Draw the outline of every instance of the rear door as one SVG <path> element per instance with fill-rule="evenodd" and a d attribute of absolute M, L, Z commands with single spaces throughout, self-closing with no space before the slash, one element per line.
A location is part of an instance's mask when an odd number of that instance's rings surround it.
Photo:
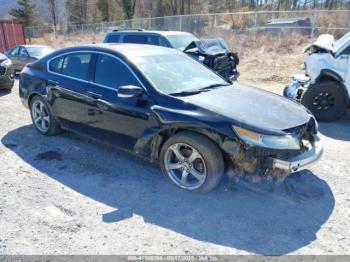
<path fill-rule="evenodd" d="M 63 127 L 83 133 L 89 134 L 89 130 L 86 128 L 90 119 L 87 114 L 90 102 L 91 104 L 95 99 L 88 93 L 91 83 L 91 68 L 94 55 L 90 52 L 86 51 L 74 52 L 59 56 L 49 61 L 49 67 L 50 77 L 47 84 L 48 94 L 51 95 L 51 106 L 55 116 Z"/>
<path fill-rule="evenodd" d="M 95 130 L 94 136 L 100 139 L 128 149 L 132 149 L 136 141 L 143 133 L 145 129 L 157 125 L 157 121 L 150 116 L 150 107 L 154 104 L 152 98 L 147 95 L 146 88 L 144 95 L 132 98 L 119 98 L 117 92 L 119 86 L 130 85 L 143 86 L 129 66 L 121 58 L 108 54 L 101 53 L 97 55 L 94 78 L 94 84 L 90 86 L 89 92 L 94 93 L 96 98 L 94 103 L 89 105 L 88 114 L 90 128 Z"/>

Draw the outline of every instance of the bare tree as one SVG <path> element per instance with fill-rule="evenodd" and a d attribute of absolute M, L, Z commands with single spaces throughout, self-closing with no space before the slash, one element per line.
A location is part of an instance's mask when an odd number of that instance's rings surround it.
<path fill-rule="evenodd" d="M 57 28 L 57 19 L 56 4 L 56 0 L 47 0 L 49 5 L 49 14 L 51 22 L 52 23 L 55 36 L 56 36 Z"/>

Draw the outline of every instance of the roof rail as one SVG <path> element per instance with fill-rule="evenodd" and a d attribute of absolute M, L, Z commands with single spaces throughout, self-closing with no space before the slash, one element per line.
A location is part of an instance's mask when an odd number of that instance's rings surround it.
<path fill-rule="evenodd" d="M 145 30 L 140 28 L 138 29 L 115 29 L 111 30 L 114 32 L 123 31 L 143 31 Z"/>

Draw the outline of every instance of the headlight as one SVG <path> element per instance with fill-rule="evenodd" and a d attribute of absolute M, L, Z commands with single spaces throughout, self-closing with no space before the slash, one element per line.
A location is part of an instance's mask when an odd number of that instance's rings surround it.
<path fill-rule="evenodd" d="M 204 56 L 199 56 L 198 59 L 200 62 L 204 62 L 205 58 Z"/>
<path fill-rule="evenodd" d="M 235 126 L 231 126 L 235 132 L 242 140 L 248 144 L 272 149 L 280 149 L 299 150 L 300 148 L 300 143 L 298 138 L 291 135 L 284 135 L 280 136 L 260 134 L 255 132 L 253 132 L 243 128 Z"/>
<path fill-rule="evenodd" d="M 1 63 L 0 61 L 0 65 L 7 66 L 11 66 L 12 64 L 11 60 L 10 59 L 5 59 L 7 60 L 3 60 Z"/>
<path fill-rule="evenodd" d="M 305 70 L 306 68 L 306 64 L 304 63 L 300 66 L 301 70 Z"/>

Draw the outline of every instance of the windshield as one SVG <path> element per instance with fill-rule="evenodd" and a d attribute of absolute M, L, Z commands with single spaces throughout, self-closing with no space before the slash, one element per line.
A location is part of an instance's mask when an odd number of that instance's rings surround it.
<path fill-rule="evenodd" d="M 133 56 L 131 59 L 160 92 L 167 94 L 173 94 L 183 92 L 191 92 L 215 85 L 229 85 L 223 79 L 204 66 L 190 58 L 186 55 L 181 53 L 175 54 L 164 54 L 148 56 Z"/>
<path fill-rule="evenodd" d="M 54 51 L 54 49 L 50 47 L 26 47 L 27 51 L 28 52 L 30 56 L 35 57 L 40 57 L 48 54 Z"/>
<path fill-rule="evenodd" d="M 343 47 L 343 45 L 347 43 L 350 39 L 350 32 L 348 32 L 339 39 L 335 41 L 334 45 L 334 49 L 335 51 L 342 47 Z"/>
<path fill-rule="evenodd" d="M 180 50 L 182 51 L 193 41 L 198 39 L 192 35 L 188 34 L 183 34 L 185 35 L 173 35 L 167 36 L 168 41 L 171 43 L 172 47 Z"/>

